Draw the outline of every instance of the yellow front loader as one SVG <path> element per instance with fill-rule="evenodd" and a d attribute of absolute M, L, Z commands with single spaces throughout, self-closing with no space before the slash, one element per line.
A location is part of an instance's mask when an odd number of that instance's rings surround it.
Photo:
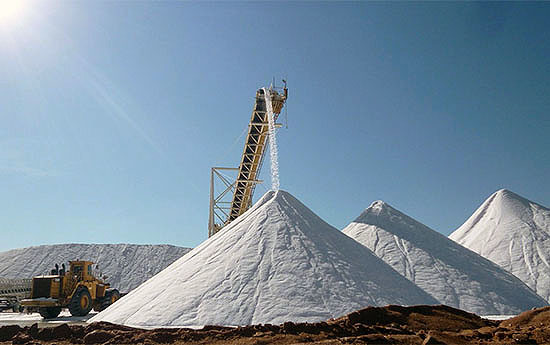
<path fill-rule="evenodd" d="M 28 311 L 38 311 L 43 317 L 48 319 L 57 317 L 63 308 L 68 308 L 72 316 L 85 316 L 93 309 L 98 312 L 103 310 L 120 298 L 120 294 L 118 290 L 114 289 L 110 289 L 110 284 L 103 281 L 94 276 L 93 271 L 93 262 L 89 261 L 70 261 L 69 271 L 65 272 L 57 268 L 49 275 L 33 277 L 32 284 L 31 297 L 21 301 L 21 305 Z"/>

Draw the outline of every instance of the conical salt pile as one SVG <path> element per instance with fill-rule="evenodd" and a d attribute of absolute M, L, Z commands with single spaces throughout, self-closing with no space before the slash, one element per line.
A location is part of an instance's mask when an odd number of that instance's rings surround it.
<path fill-rule="evenodd" d="M 363 244 L 396 270 L 444 304 L 482 315 L 507 314 L 515 314 L 536 307 L 545 306 L 546 302 L 518 279 L 495 264 L 402 213 L 382 201 L 376 201 L 353 222 L 342 231 Z"/>
<path fill-rule="evenodd" d="M 491 195 L 474 213 L 464 224 L 450 235 L 451 239 L 499 265 L 519 278 L 546 300 L 550 302 L 550 209 L 535 203 L 503 188 Z"/>
<path fill-rule="evenodd" d="M 220 325 L 238 325 L 326 320 L 371 305 L 404 304 L 436 304 L 437 301 L 393 270 L 369 250 L 326 223 L 291 195 L 283 191 L 270 191 L 248 211 L 228 226 L 110 307 L 90 320 L 137 326 L 181 326 L 198 327 L 209 324 Z"/>

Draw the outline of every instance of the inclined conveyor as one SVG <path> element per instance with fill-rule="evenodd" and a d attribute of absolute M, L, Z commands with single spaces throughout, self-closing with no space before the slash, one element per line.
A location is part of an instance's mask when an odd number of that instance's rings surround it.
<path fill-rule="evenodd" d="M 237 174 L 234 184 L 230 186 L 233 192 L 233 196 L 226 213 L 224 212 L 226 218 L 224 222 L 220 224 L 216 224 L 214 217 L 216 210 L 221 210 L 221 207 L 216 207 L 216 202 L 222 202 L 213 196 L 213 183 L 214 169 L 233 169 L 229 168 L 213 168 L 211 191 L 211 198 L 209 228 L 209 236 L 211 236 L 220 230 L 224 226 L 230 223 L 252 206 L 252 200 L 256 184 L 260 182 L 258 178 L 260 172 L 267 146 L 268 132 L 269 126 L 265 100 L 264 89 L 258 89 L 256 92 L 255 102 L 250 122 L 248 126 L 248 131 L 243 152 Z M 278 118 L 288 96 L 288 90 L 285 85 L 282 94 L 270 87 L 270 93 L 272 102 L 274 121 Z"/>

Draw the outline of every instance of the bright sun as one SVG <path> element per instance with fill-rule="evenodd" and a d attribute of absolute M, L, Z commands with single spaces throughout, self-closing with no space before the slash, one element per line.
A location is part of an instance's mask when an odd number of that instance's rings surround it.
<path fill-rule="evenodd" d="M 4 25 L 17 22 L 17 21 L 21 16 L 25 10 L 27 6 L 28 2 L 27 0 L 0 0 L 0 25 Z"/>

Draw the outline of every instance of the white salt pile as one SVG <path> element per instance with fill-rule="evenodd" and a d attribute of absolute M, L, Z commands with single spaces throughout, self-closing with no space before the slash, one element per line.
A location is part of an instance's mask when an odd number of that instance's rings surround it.
<path fill-rule="evenodd" d="M 60 265 L 64 263 L 68 266 L 68 260 L 91 260 L 100 266 L 96 271 L 104 274 L 111 286 L 125 293 L 130 291 L 149 279 L 191 250 L 190 248 L 185 248 L 168 245 L 105 244 L 73 244 L 43 245 L 0 252 L 0 276 L 10 278 L 28 278 L 49 273 L 53 269 L 55 264 Z"/>
<path fill-rule="evenodd" d="M 200 327 L 204 325 L 244 325 L 248 324 L 317 321 L 339 316 L 370 305 L 380 306 L 390 304 L 437 304 L 436 300 L 397 273 L 365 247 L 326 223 L 291 195 L 283 191 L 269 191 L 249 210 L 228 226 L 91 320 L 138 326 L 177 326 Z"/>
<path fill-rule="evenodd" d="M 449 236 L 453 240 L 499 265 L 519 278 L 546 300 L 550 302 L 550 209 L 528 200 L 510 191 L 502 189 L 494 193 L 480 206 L 466 222 Z"/>
<path fill-rule="evenodd" d="M 481 315 L 502 314 L 516 314 L 534 307 L 542 307 L 547 303 L 518 279 L 492 262 L 461 246 L 444 236 L 400 212 L 382 201 L 376 201 L 353 222 L 342 231 L 363 244 L 396 270 L 444 304 Z"/>

